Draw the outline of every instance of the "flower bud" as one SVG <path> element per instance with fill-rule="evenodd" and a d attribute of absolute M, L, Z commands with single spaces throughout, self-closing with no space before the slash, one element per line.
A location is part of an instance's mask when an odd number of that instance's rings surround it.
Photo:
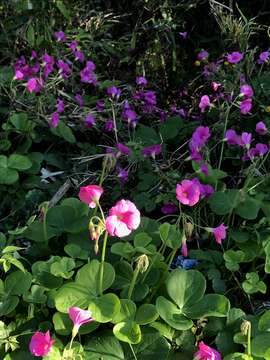
<path fill-rule="evenodd" d="M 146 271 L 149 265 L 149 260 L 147 256 L 147 255 L 144 254 L 142 255 L 137 258 L 137 266 L 140 272 L 143 273 Z"/>

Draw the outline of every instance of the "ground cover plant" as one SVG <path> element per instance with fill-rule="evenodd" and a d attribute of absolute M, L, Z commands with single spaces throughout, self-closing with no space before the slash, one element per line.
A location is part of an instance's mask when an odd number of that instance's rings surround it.
<path fill-rule="evenodd" d="M 3 55 L 0 70 L 1 107 L 0 156 L 0 272 L 0 358 L 6 360 L 43 358 L 47 360 L 96 359 L 189 359 L 203 360 L 270 359 L 270 315 L 268 282 L 270 270 L 269 219 L 269 134 L 270 124 L 269 29 L 264 15 L 268 8 L 264 2 L 254 10 L 242 2 L 190 1 L 142 1 L 137 4 L 121 3 L 48 1 L 11 2 L 2 6 L 4 35 L 0 37 Z M 208 17 L 201 20 L 201 34 L 196 25 L 203 13 Z M 215 26 L 215 35 L 209 30 Z"/>

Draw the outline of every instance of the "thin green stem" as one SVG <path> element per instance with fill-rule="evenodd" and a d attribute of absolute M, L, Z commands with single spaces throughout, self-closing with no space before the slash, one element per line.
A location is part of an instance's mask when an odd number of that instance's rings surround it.
<path fill-rule="evenodd" d="M 105 232 L 103 242 L 102 252 L 101 259 L 100 271 L 99 284 L 99 294 L 102 295 L 103 291 L 103 284 L 104 266 L 106 252 L 107 240 L 108 236 L 108 232 L 106 230 Z"/>
<path fill-rule="evenodd" d="M 43 210 L 43 228 L 44 240 L 47 244 L 48 239 L 47 228 L 47 224 L 46 220 L 48 208 L 48 204 L 46 203 L 43 207 L 42 212 Z"/>
<path fill-rule="evenodd" d="M 128 292 L 128 299 L 130 300 L 135 286 L 136 282 L 139 272 L 139 266 L 137 265 L 133 273 L 133 277 L 131 282 L 130 285 Z"/>
<path fill-rule="evenodd" d="M 251 359 L 251 324 L 250 322 L 248 329 L 248 340 L 247 349 L 248 355 Z"/>
<path fill-rule="evenodd" d="M 228 120 L 231 107 L 229 106 L 226 112 L 225 119 L 224 127 L 223 132 L 223 140 L 221 148 L 220 156 L 218 165 L 218 169 L 220 170 L 223 157 L 224 148 L 225 144 L 224 137 L 225 139 L 225 135 L 227 128 Z"/>
<path fill-rule="evenodd" d="M 104 181 L 106 166 L 107 166 L 108 158 L 106 155 L 103 162 L 102 172 L 100 177 L 99 186 L 102 186 L 103 181 Z"/>
<path fill-rule="evenodd" d="M 116 143 L 118 143 L 118 136 L 117 132 L 116 119 L 114 107 L 113 102 L 111 102 L 112 115 L 114 124 L 114 130 Z"/>
<path fill-rule="evenodd" d="M 135 353 L 133 348 L 131 344 L 129 343 L 130 348 L 135 360 L 138 360 Z"/>

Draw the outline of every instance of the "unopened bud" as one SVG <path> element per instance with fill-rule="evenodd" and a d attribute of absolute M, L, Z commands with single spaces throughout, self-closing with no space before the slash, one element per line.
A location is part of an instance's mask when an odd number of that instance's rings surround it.
<path fill-rule="evenodd" d="M 186 222 L 184 228 L 184 229 L 186 233 L 187 238 L 190 238 L 192 234 L 194 229 L 194 225 L 192 223 L 188 222 Z"/>
<path fill-rule="evenodd" d="M 147 256 L 147 255 L 144 254 L 142 255 L 137 258 L 137 266 L 140 272 L 143 273 L 146 271 L 149 265 L 149 260 Z"/>
<path fill-rule="evenodd" d="M 241 325 L 241 333 L 245 336 L 247 336 L 249 331 L 251 327 L 251 325 L 250 321 L 244 320 L 242 324 Z"/>

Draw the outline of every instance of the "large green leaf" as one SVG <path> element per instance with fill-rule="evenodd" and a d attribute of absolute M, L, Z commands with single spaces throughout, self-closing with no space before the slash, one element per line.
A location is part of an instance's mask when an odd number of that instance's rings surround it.
<path fill-rule="evenodd" d="M 111 333 L 107 332 L 105 333 L 101 333 L 96 336 L 98 337 L 93 337 L 86 343 L 84 347 L 85 353 L 85 360 L 126 360 L 123 350 L 119 341 Z"/>
<path fill-rule="evenodd" d="M 190 306 L 201 300 L 204 294 L 206 287 L 206 282 L 204 276 L 200 272 L 196 270 L 192 270 L 186 271 L 187 270 L 175 269 L 171 274 L 167 280 L 166 285 L 168 293 L 171 298 L 178 306 L 183 313 L 188 310 Z"/>
<path fill-rule="evenodd" d="M 93 318 L 100 323 L 105 323 L 111 321 L 118 312 L 119 312 L 120 308 L 120 300 L 115 294 L 109 293 L 96 298 L 93 298 L 89 301 L 88 308 L 92 313 Z"/>
<path fill-rule="evenodd" d="M 158 318 L 158 314 L 156 308 L 153 304 L 142 304 L 138 309 L 136 315 L 135 321 L 139 324 L 141 325 L 145 325 L 153 322 Z"/>
<path fill-rule="evenodd" d="M 228 299 L 225 296 L 217 294 L 207 294 L 209 295 L 205 295 L 202 299 L 192 306 L 187 310 L 186 311 L 187 316 L 193 318 L 193 319 L 197 319 L 205 317 L 209 317 L 213 316 L 218 317 L 226 317 L 230 308 L 230 304 Z"/>
<path fill-rule="evenodd" d="M 67 313 L 69 308 L 75 306 L 83 308 L 87 308 L 89 304 L 89 303 L 92 299 L 88 289 L 84 286 L 73 282 L 71 282 L 62 286 L 56 293 L 54 297 L 55 305 L 56 309 L 61 312 L 63 313 Z"/>
<path fill-rule="evenodd" d="M 78 272 L 76 276 L 76 283 L 84 287 L 94 296 L 99 295 L 99 277 L 101 264 L 98 260 L 94 259 L 89 263 L 83 266 Z M 102 289 L 103 291 L 109 288 L 113 284 L 115 277 L 115 272 L 113 266 L 105 261 L 104 265 L 103 278 L 103 284 Z"/>
<path fill-rule="evenodd" d="M 256 219 L 261 206 L 261 202 L 245 194 L 244 197 L 237 206 L 235 210 L 236 214 L 237 214 L 243 218 L 248 220 L 252 220 Z"/>
<path fill-rule="evenodd" d="M 164 141 L 175 138 L 179 133 L 180 130 L 183 126 L 183 121 L 181 117 L 175 116 L 176 117 L 172 117 L 165 120 L 167 121 L 159 127 L 161 128 L 159 129 L 162 136 L 163 141 Z"/>
<path fill-rule="evenodd" d="M 237 190 L 228 190 L 224 192 L 219 191 L 215 192 L 209 199 L 208 202 L 212 211 L 218 215 L 224 215 L 228 214 L 237 206 L 239 199 L 239 191 Z"/>
<path fill-rule="evenodd" d="M 114 324 L 128 320 L 134 320 L 136 312 L 136 305 L 132 300 L 126 299 L 120 299 L 120 308 L 118 312 L 114 315 L 111 321 Z"/>
<path fill-rule="evenodd" d="M 23 155 L 16 154 L 12 154 L 8 159 L 8 167 L 12 169 L 21 170 L 26 170 L 32 167 L 32 163 L 28 157 Z"/>
<path fill-rule="evenodd" d="M 27 272 L 23 272 L 18 270 L 14 272 L 9 275 L 8 276 L 5 281 L 5 292 L 9 295 L 22 295 L 30 288 L 31 284 L 32 278 L 31 274 Z"/>
<path fill-rule="evenodd" d="M 140 326 L 133 321 L 124 321 L 126 322 L 121 322 L 115 325 L 113 329 L 113 332 L 116 337 L 120 340 L 131 344 L 138 344 L 141 340 L 141 333 Z"/>
<path fill-rule="evenodd" d="M 160 225 L 159 230 L 160 237 L 163 243 L 167 246 L 173 249 L 179 248 L 181 245 L 182 237 L 180 232 L 176 227 L 175 225 L 172 225 L 168 223 L 162 223 L 164 224 Z"/>
<path fill-rule="evenodd" d="M 0 167 L 0 184 L 2 184 L 9 185 L 14 183 L 18 180 L 19 176 L 18 172 L 16 170 L 8 168 L 4 168 Z"/>

